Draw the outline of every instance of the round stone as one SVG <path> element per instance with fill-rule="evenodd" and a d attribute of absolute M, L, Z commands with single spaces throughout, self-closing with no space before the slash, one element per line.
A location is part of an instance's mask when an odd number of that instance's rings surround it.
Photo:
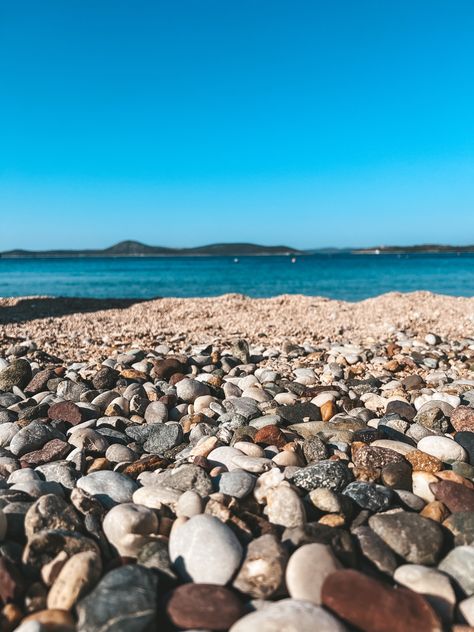
<path fill-rule="evenodd" d="M 243 605 L 234 593 L 225 587 L 209 584 L 185 584 L 173 590 L 167 602 L 166 612 L 173 625 L 181 629 L 197 629 L 226 630 L 244 614 Z"/>
<path fill-rule="evenodd" d="M 444 462 L 457 461 L 461 461 L 463 462 L 467 460 L 467 454 L 463 447 L 448 437 L 435 435 L 431 435 L 423 438 L 418 442 L 417 448 L 426 453 L 439 459 Z"/>
<path fill-rule="evenodd" d="M 193 517 L 172 531 L 170 536 L 169 545 L 170 558 L 181 577 L 187 581 L 223 585 L 227 584 L 232 578 L 240 564 L 242 557 L 242 547 L 232 530 L 215 517 L 204 514 Z"/>
<path fill-rule="evenodd" d="M 234 470 L 230 472 L 224 472 L 219 479 L 219 491 L 224 494 L 240 499 L 243 499 L 251 493 L 254 487 L 256 479 L 252 474 L 242 470 Z"/>
<path fill-rule="evenodd" d="M 191 518 L 192 516 L 201 514 L 203 510 L 203 502 L 201 496 L 196 492 L 192 490 L 188 490 L 180 495 L 177 503 L 176 514 L 179 517 L 184 517 Z"/>
<path fill-rule="evenodd" d="M 192 403 L 199 397 L 211 394 L 210 393 L 209 387 L 205 384 L 196 380 L 188 378 L 184 378 L 176 384 L 176 392 L 179 399 L 188 403 Z"/>
<path fill-rule="evenodd" d="M 268 604 L 263 608 L 241 618 L 230 628 L 229 632 L 280 632 L 284 630 L 290 632 L 347 632 L 347 628 L 331 614 L 322 608 L 309 602 L 293 599 L 284 599 L 277 602 Z"/>
<path fill-rule="evenodd" d="M 125 503 L 114 507 L 109 511 L 105 517 L 102 525 L 104 533 L 109 541 L 117 550 L 120 555 L 124 557 L 136 557 L 140 549 L 150 540 L 149 536 L 157 533 L 158 529 L 158 519 L 154 511 L 143 506 L 130 503 Z"/>
<path fill-rule="evenodd" d="M 309 601 L 317 605 L 321 605 L 321 591 L 325 578 L 340 567 L 339 563 L 332 552 L 331 548 L 323 544 L 316 543 L 303 545 L 293 553 L 289 560 L 286 572 L 286 585 L 291 598 Z"/>

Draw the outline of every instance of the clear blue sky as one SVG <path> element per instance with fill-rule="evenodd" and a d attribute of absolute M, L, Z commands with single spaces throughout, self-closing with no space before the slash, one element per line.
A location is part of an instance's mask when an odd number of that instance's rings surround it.
<path fill-rule="evenodd" d="M 248 241 L 310 247 L 436 242 L 466 244 L 474 241 L 474 0 L 0 0 L 0 248 L 101 247 L 129 237 L 157 245 L 188 246 L 221 241 Z"/>

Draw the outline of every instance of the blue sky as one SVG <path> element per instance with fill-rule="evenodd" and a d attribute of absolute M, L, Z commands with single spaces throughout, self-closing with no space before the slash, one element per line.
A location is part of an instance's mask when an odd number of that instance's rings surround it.
<path fill-rule="evenodd" d="M 308 247 L 425 243 L 474 243 L 474 2 L 470 0 L 161 0 L 0 0 L 0 248 L 104 247 L 127 237 L 158 245 L 189 246 L 220 241 L 248 241 Z"/>

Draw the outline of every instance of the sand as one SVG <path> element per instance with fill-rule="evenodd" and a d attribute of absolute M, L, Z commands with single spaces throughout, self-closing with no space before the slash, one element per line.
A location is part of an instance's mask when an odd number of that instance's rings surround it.
<path fill-rule="evenodd" d="M 286 339 L 301 344 L 306 341 L 313 344 L 324 339 L 355 343 L 388 338 L 399 330 L 416 337 L 431 332 L 454 340 L 474 336 L 474 298 L 449 297 L 425 292 L 410 293 L 390 293 L 356 303 L 295 295 L 284 295 L 268 299 L 252 299 L 241 295 L 229 294 L 214 298 L 197 298 L 189 299 L 167 298 L 142 302 L 38 297 L 0 299 L 0 352 L 13 343 L 30 338 L 43 350 L 69 360 L 97 357 L 109 353 L 112 349 L 166 342 L 179 349 L 185 344 L 201 344 L 211 342 L 227 342 L 238 337 L 267 346 L 280 346 Z"/>

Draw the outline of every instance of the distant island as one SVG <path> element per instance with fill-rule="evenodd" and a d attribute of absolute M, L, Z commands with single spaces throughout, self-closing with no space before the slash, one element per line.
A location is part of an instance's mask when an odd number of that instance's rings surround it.
<path fill-rule="evenodd" d="M 443 254 L 474 253 L 474 245 L 458 246 L 430 244 L 409 246 L 382 246 L 367 248 L 325 248 L 301 250 L 284 245 L 274 246 L 269 246 L 247 243 L 221 243 L 189 248 L 171 248 L 160 246 L 150 246 L 137 241 L 125 240 L 105 249 L 93 249 L 75 250 L 63 249 L 39 251 L 16 249 L 0 253 L 0 258 L 8 259 L 35 258 L 75 258 L 98 257 L 165 257 L 188 256 L 261 256 L 304 255 L 323 254 L 327 255 L 340 254 L 352 254 L 356 255 L 367 254 L 373 255 L 390 254 Z"/>
<path fill-rule="evenodd" d="M 0 258 L 50 258 L 91 257 L 126 257 L 149 256 L 253 256 L 304 254 L 299 250 L 285 246 L 268 246 L 246 243 L 223 243 L 191 248 L 171 248 L 159 246 L 150 246 L 136 241 L 126 240 L 105 249 L 67 250 L 55 250 L 35 251 L 16 249 L 0 253 Z"/>

